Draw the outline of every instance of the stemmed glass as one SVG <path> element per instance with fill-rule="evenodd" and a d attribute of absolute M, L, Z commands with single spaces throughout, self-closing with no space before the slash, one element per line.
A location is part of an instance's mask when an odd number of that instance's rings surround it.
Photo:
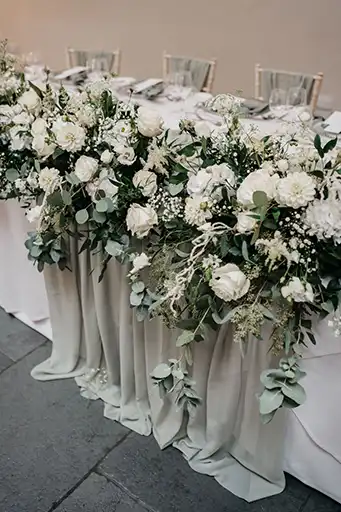
<path fill-rule="evenodd" d="M 179 101 L 185 99 L 191 92 L 192 86 L 193 88 L 192 76 L 190 72 L 185 70 L 182 70 L 169 74 L 166 80 L 167 88 L 167 98 L 171 101 Z"/>
<path fill-rule="evenodd" d="M 287 97 L 287 104 L 288 110 L 291 114 L 292 121 L 299 120 L 305 122 L 310 121 L 312 116 L 310 108 L 307 104 L 307 92 L 305 89 L 298 87 L 293 87 L 288 90 Z"/>

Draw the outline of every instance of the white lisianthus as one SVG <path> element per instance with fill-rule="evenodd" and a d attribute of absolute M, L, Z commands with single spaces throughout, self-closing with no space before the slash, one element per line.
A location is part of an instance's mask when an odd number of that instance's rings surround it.
<path fill-rule="evenodd" d="M 277 186 L 277 192 L 276 199 L 279 204 L 294 208 L 299 208 L 305 206 L 315 198 L 315 184 L 314 179 L 305 172 L 296 172 L 292 173 L 286 177 L 279 180 Z"/>
<path fill-rule="evenodd" d="M 112 162 L 114 154 L 108 150 L 105 150 L 101 155 L 101 157 L 100 158 L 102 163 L 106 164 L 110 164 Z"/>
<path fill-rule="evenodd" d="M 209 219 L 213 217 L 210 211 L 212 204 L 207 197 L 197 195 L 195 196 L 186 198 L 185 209 L 185 219 L 188 224 L 197 226 L 201 226 L 207 223 L 208 218 Z"/>
<path fill-rule="evenodd" d="M 209 124 L 207 122 L 203 121 L 199 121 L 195 123 L 195 131 L 197 135 L 197 136 L 206 138 L 210 137 L 213 130 Z"/>
<path fill-rule="evenodd" d="M 240 233 L 248 233 L 253 231 L 257 223 L 257 221 L 255 218 L 251 217 L 251 212 L 250 212 L 242 211 L 244 212 L 239 212 L 237 215 L 237 219 L 236 230 Z"/>
<path fill-rule="evenodd" d="M 26 214 L 27 220 L 31 223 L 36 222 L 39 218 L 41 214 L 42 206 L 38 206 L 38 205 L 34 207 L 27 210 Z"/>
<path fill-rule="evenodd" d="M 249 206 L 253 205 L 253 196 L 254 192 L 259 191 L 263 191 L 267 195 L 268 199 L 273 199 L 275 195 L 276 191 L 276 185 L 279 179 L 278 175 L 276 174 L 271 175 L 267 172 L 262 170 L 258 170 L 249 174 L 244 180 L 241 184 L 237 191 L 237 198 L 238 202 L 244 206 Z"/>
<path fill-rule="evenodd" d="M 314 302 L 314 296 L 313 289 L 310 283 L 304 283 L 297 277 L 292 277 L 285 287 L 284 285 L 281 289 L 282 296 L 290 302 L 294 301 L 295 302 Z"/>
<path fill-rule="evenodd" d="M 39 176 L 39 186 L 45 191 L 50 190 L 48 191 L 52 192 L 52 188 L 55 188 L 60 181 L 60 174 L 58 170 L 54 168 L 50 168 L 46 167 L 40 171 Z"/>
<path fill-rule="evenodd" d="M 54 151 L 56 147 L 56 145 L 52 143 L 53 144 L 48 144 L 46 141 L 46 137 L 43 133 L 42 135 L 35 135 L 32 141 L 32 148 L 37 152 L 38 156 L 45 157 L 50 156 Z"/>
<path fill-rule="evenodd" d="M 132 262 L 133 267 L 131 271 L 130 270 L 130 275 L 133 275 L 137 273 L 144 268 L 148 266 L 150 266 L 150 260 L 148 256 L 143 252 L 142 253 L 136 256 L 135 257 Z"/>
<path fill-rule="evenodd" d="M 217 296 L 227 302 L 234 300 L 237 300 L 247 293 L 250 287 L 250 281 L 237 265 L 229 263 L 223 266 L 212 270 L 212 277 L 209 284 L 212 289 Z"/>
<path fill-rule="evenodd" d="M 138 111 L 137 126 L 139 132 L 143 135 L 147 137 L 153 137 L 157 136 L 161 134 L 163 130 L 163 121 L 159 114 L 154 110 L 152 110 L 146 107 L 139 107 Z"/>
<path fill-rule="evenodd" d="M 34 112 L 38 110 L 42 101 L 40 99 L 36 92 L 32 89 L 31 89 L 21 94 L 23 95 L 19 97 L 18 101 L 19 105 L 20 105 L 25 108 L 30 112 Z"/>
<path fill-rule="evenodd" d="M 98 168 L 98 161 L 94 158 L 83 155 L 78 158 L 75 164 L 75 174 L 81 182 L 87 182 L 91 180 L 96 172 Z"/>
<path fill-rule="evenodd" d="M 157 178 L 155 173 L 142 169 L 135 174 L 133 178 L 133 183 L 136 188 L 140 188 L 144 196 L 150 197 L 156 193 L 157 189 Z"/>
<path fill-rule="evenodd" d="M 45 135 L 47 131 L 47 125 L 46 121 L 42 118 L 38 118 L 34 120 L 31 126 L 31 132 L 33 136 L 34 137 L 38 135 Z"/>
<path fill-rule="evenodd" d="M 70 152 L 76 152 L 81 150 L 85 142 L 86 134 L 85 130 L 82 127 L 70 122 L 58 121 L 54 122 L 51 130 L 55 135 L 57 145 L 63 149 Z"/>
<path fill-rule="evenodd" d="M 114 149 L 118 156 L 117 157 L 118 162 L 124 165 L 130 166 L 131 165 L 135 162 L 136 158 L 136 156 L 133 148 L 131 147 L 127 147 L 123 145 L 115 145 Z"/>
<path fill-rule="evenodd" d="M 141 239 L 147 236 L 150 230 L 153 226 L 158 224 L 158 219 L 156 211 L 152 207 L 148 205 L 144 207 L 138 204 L 134 203 L 129 208 L 127 214 L 126 221 L 128 229 L 138 238 Z"/>

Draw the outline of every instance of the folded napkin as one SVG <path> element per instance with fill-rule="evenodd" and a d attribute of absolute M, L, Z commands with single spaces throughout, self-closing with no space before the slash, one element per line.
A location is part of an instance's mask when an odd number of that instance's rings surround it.
<path fill-rule="evenodd" d="M 254 99 L 248 99 L 244 101 L 243 102 L 241 106 L 245 113 L 249 115 L 259 115 L 264 113 L 268 110 L 269 106 L 268 103 L 260 100 Z"/>

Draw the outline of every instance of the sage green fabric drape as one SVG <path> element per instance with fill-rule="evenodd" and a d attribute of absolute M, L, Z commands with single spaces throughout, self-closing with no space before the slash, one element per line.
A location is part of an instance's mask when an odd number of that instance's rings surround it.
<path fill-rule="evenodd" d="M 172 444 L 182 452 L 193 470 L 213 476 L 221 485 L 242 498 L 251 501 L 281 492 L 284 487 L 284 475 L 282 470 L 284 417 L 282 410 L 269 425 L 261 425 L 256 394 L 260 387 L 258 373 L 268 365 L 268 343 L 254 340 L 249 343 L 243 359 L 238 346 L 233 342 L 230 330 L 225 326 L 211 339 L 195 345 L 192 372 L 197 391 L 203 399 L 203 403 L 190 418 L 169 399 L 161 400 L 157 388 L 152 384 L 149 374 L 157 364 L 177 355 L 175 341 L 177 333 L 166 328 L 159 319 L 138 323 L 129 304 L 129 288 L 126 277 L 127 269 L 112 259 L 102 282 L 98 283 L 101 254 L 91 255 L 85 252 L 78 255 L 78 242 L 72 238 L 70 245 L 72 271 L 60 272 L 55 265 L 44 270 L 50 309 L 53 334 L 53 347 L 51 357 L 33 369 L 32 376 L 39 381 L 75 377 L 83 396 L 92 399 L 103 399 L 105 417 L 118 421 L 142 435 L 149 435 L 152 431 L 161 449 Z"/>
<path fill-rule="evenodd" d="M 199 60 L 180 57 L 174 57 L 172 56 L 169 60 L 169 73 L 172 74 L 178 72 L 186 71 L 190 72 L 192 80 L 192 84 L 188 84 L 184 83 L 183 86 L 189 86 L 193 85 L 198 91 L 201 91 L 205 85 L 210 67 L 210 63 L 206 61 Z"/>
<path fill-rule="evenodd" d="M 314 77 L 310 75 L 296 74 L 270 70 L 262 70 L 261 75 L 261 96 L 264 101 L 268 101 L 272 90 L 277 88 L 287 91 L 291 88 L 302 88 L 306 90 L 307 94 L 307 103 L 310 104 L 314 85 Z"/>

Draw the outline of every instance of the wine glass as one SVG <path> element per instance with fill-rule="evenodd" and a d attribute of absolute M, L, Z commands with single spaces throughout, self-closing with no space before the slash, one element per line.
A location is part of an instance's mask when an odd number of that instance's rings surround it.
<path fill-rule="evenodd" d="M 174 101 L 179 101 L 185 99 L 191 92 L 193 86 L 192 75 L 189 71 L 185 70 L 181 70 L 169 74 L 166 81 L 167 85 L 167 96 L 169 100 Z"/>
<path fill-rule="evenodd" d="M 91 72 L 96 74 L 101 73 L 108 73 L 109 71 L 109 64 L 108 60 L 106 56 L 102 56 L 99 55 L 95 56 L 87 63 L 87 67 L 91 70 Z"/>
<path fill-rule="evenodd" d="M 293 87 L 288 90 L 287 97 L 287 106 L 290 113 L 290 117 L 294 121 L 310 122 L 312 115 L 310 107 L 307 103 L 307 93 L 306 89 L 298 87 Z"/>
<path fill-rule="evenodd" d="M 282 89 L 272 89 L 269 100 L 269 108 L 272 115 L 276 118 L 281 118 L 285 116 L 287 112 L 287 98 L 286 91 Z"/>

